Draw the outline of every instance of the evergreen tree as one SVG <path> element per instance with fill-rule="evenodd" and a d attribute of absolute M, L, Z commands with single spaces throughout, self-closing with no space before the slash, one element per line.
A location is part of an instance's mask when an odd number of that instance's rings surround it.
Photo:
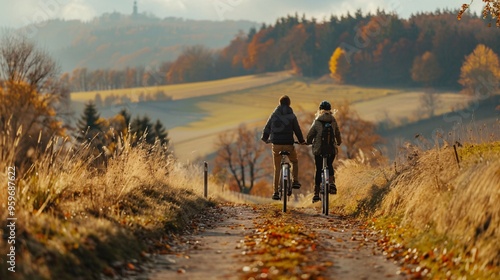
<path fill-rule="evenodd" d="M 153 144 L 155 140 L 155 135 L 153 129 L 153 125 L 150 120 L 150 118 L 146 115 L 142 117 L 142 118 L 138 116 L 133 120 L 132 121 L 130 127 L 131 132 L 134 136 L 133 145 L 137 144 L 141 138 L 143 140 L 147 143 L 152 144 Z"/>
<path fill-rule="evenodd" d="M 91 101 L 85 105 L 85 108 L 81 117 L 77 124 L 77 128 L 76 139 L 80 142 L 91 140 L 97 135 L 102 132 L 102 128 L 101 124 L 99 120 L 100 116 L 96 108 L 96 105 Z"/>
<path fill-rule="evenodd" d="M 153 128 L 153 131 L 156 138 L 158 138 L 158 139 L 162 145 L 166 145 L 169 143 L 169 139 L 167 138 L 168 134 L 162 123 L 161 124 L 160 120 L 157 120 Z"/>
<path fill-rule="evenodd" d="M 246 41 L 248 42 L 246 43 L 252 42 L 250 41 L 254 38 L 253 37 L 257 32 L 256 28 L 255 27 L 251 27 L 249 31 L 248 36 Z"/>
<path fill-rule="evenodd" d="M 158 138 L 161 144 L 168 144 L 169 139 L 167 138 L 168 134 L 162 123 L 158 119 L 154 125 L 146 114 L 142 118 L 138 116 L 132 121 L 130 126 L 132 134 L 136 135 L 135 136 L 133 141 L 133 145 L 138 143 L 139 139 L 143 139 L 146 143 L 150 144 L 154 144 L 157 138 Z"/>
<path fill-rule="evenodd" d="M 131 119 L 131 115 L 130 114 L 126 108 L 122 108 L 119 113 L 121 115 L 124 117 L 125 123 L 127 127 L 128 128 L 130 124 Z"/>

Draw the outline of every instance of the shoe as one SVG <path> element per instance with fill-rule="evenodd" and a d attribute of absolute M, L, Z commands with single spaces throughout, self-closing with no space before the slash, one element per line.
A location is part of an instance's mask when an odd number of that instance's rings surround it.
<path fill-rule="evenodd" d="M 337 194 L 337 189 L 335 184 L 333 183 L 331 184 L 330 185 L 329 193 L 332 194 Z"/>
<path fill-rule="evenodd" d="M 300 189 L 301 185 L 298 181 L 294 181 L 292 184 L 292 188 L 295 189 Z"/>
<path fill-rule="evenodd" d="M 280 197 L 278 192 L 275 192 L 272 197 L 273 200 L 280 200 Z"/>
<path fill-rule="evenodd" d="M 316 194 L 315 194 L 312 199 L 312 203 L 314 203 L 321 200 L 320 196 Z"/>

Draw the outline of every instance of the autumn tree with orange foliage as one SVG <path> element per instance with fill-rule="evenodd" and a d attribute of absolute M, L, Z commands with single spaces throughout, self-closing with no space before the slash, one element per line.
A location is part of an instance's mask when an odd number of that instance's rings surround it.
<path fill-rule="evenodd" d="M 182 83 L 203 81 L 212 79 L 213 73 L 213 63 L 214 61 L 212 51 L 205 47 L 200 45 L 190 46 L 185 48 L 182 53 L 171 66 L 167 74 L 167 79 L 168 83 Z"/>
<path fill-rule="evenodd" d="M 336 82 L 341 83 L 342 83 L 346 82 L 347 76 L 349 72 L 350 67 L 350 63 L 347 60 L 346 56 L 346 52 L 341 47 L 337 47 L 333 53 L 330 59 L 329 63 L 330 75 Z"/>
<path fill-rule="evenodd" d="M 45 52 L 39 49 L 25 37 L 7 33 L 4 37 L 0 46 L 0 128 L 2 132 L 0 139 L 0 161 L 11 161 L 18 166 L 29 163 L 34 150 L 43 150 L 48 143 L 50 137 L 57 135 L 64 135 L 65 131 L 61 118 L 69 107 L 69 91 L 62 87 L 58 77 L 58 68 L 54 60 Z"/>
<path fill-rule="evenodd" d="M 243 64 L 243 60 L 246 56 L 247 51 L 248 47 L 248 37 L 243 32 L 239 32 L 235 37 L 230 43 L 229 45 L 217 53 L 216 63 L 216 67 L 217 77 L 222 77 L 222 78 L 241 75 L 247 74 Z"/>
<path fill-rule="evenodd" d="M 459 83 L 463 86 L 465 94 L 480 96 L 487 96 L 492 94 L 498 90 L 500 78 L 500 61 L 497 54 L 496 54 L 489 48 L 484 45 L 479 44 L 470 55 L 466 57 L 461 69 Z"/>
<path fill-rule="evenodd" d="M 260 73 L 272 70 L 269 66 L 275 60 L 273 57 L 273 52 L 272 50 L 275 44 L 274 39 L 268 39 L 267 36 L 270 30 L 262 30 L 255 34 L 252 39 L 248 46 L 247 55 L 243 60 L 243 64 L 246 70 L 253 70 Z"/>
<path fill-rule="evenodd" d="M 415 57 L 411 71 L 412 79 L 417 82 L 423 83 L 425 86 L 429 86 L 433 84 L 441 76 L 442 72 L 440 65 L 435 56 L 432 52 L 427 51 L 421 56 Z"/>
<path fill-rule="evenodd" d="M 483 19 L 490 17 L 490 20 L 496 19 L 496 27 L 500 27 L 500 1 L 496 0 L 482 0 L 486 4 L 483 8 L 482 13 Z M 457 16 L 458 20 L 461 20 L 463 15 L 470 7 L 474 0 L 471 0 L 470 4 L 462 4 L 461 8 Z M 491 21 L 487 26 L 491 27 Z"/>
<path fill-rule="evenodd" d="M 282 59 L 290 61 L 283 63 L 289 67 L 296 74 L 301 75 L 310 72 L 312 65 L 312 55 L 305 50 L 306 44 L 310 38 L 312 34 L 308 34 L 304 23 L 300 23 L 293 27 L 284 38 L 278 42 L 282 46 L 277 49 L 282 50 L 280 54 L 286 56 Z"/>
<path fill-rule="evenodd" d="M 230 180 L 230 185 L 236 186 L 237 190 L 242 193 L 249 194 L 256 185 L 257 181 L 269 174 L 269 167 L 265 167 L 267 162 L 270 164 L 270 161 L 265 160 L 266 145 L 262 143 L 256 130 L 250 130 L 244 125 L 240 125 L 237 130 L 225 132 L 220 134 L 218 140 L 215 145 L 217 150 L 215 161 L 214 174 L 224 170 L 228 170 L 228 177 L 220 179 Z"/>

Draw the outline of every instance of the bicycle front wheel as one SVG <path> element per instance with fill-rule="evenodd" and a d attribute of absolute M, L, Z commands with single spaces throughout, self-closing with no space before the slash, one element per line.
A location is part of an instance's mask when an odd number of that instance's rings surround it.
<path fill-rule="evenodd" d="M 283 183 L 283 193 L 282 197 L 283 203 L 283 212 L 286 212 L 287 208 L 287 203 L 288 197 L 287 195 L 289 182 L 288 180 L 284 180 Z"/>
<path fill-rule="evenodd" d="M 328 168 L 325 168 L 323 174 L 324 181 L 323 179 L 323 190 L 322 195 L 323 197 L 322 204 L 323 211 L 322 211 L 324 215 L 328 216 L 329 208 L 329 187 L 330 189 L 329 182 L 329 173 Z"/>

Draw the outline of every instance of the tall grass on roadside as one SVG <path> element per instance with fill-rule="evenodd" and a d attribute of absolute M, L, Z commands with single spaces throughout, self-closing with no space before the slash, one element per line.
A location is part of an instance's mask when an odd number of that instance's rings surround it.
<path fill-rule="evenodd" d="M 390 190 L 384 199 L 375 215 L 389 217 L 400 217 L 400 225 L 404 227 L 411 227 L 415 229 L 416 233 L 431 230 L 437 234 L 443 236 L 443 240 L 450 240 L 446 250 L 453 252 L 458 264 L 466 265 L 464 273 L 474 275 L 488 267 L 494 267 L 498 270 L 500 263 L 500 232 L 498 228 L 500 221 L 500 160 L 500 141 L 487 144 L 467 145 L 458 151 L 462 158 L 461 169 L 457 166 L 452 148 L 424 152 L 413 168 L 406 169 L 393 179 L 390 186 Z M 464 151 L 470 149 L 475 150 L 474 155 L 463 157 Z"/>
<path fill-rule="evenodd" d="M 9 273 L 5 261 L 0 262 L 0 279 L 98 279 L 103 274 L 118 276 L 121 270 L 113 264 L 141 258 L 142 252 L 152 252 L 146 241 L 153 238 L 168 237 L 166 230 L 174 231 L 182 229 L 189 219 L 211 203 L 199 195 L 203 179 L 202 174 L 194 176 L 189 166 L 179 166 L 167 147 L 159 144 L 151 145 L 141 142 L 133 148 L 127 141 L 131 137 L 123 137 L 116 151 L 109 157 L 105 168 L 97 168 L 95 163 L 102 155 L 94 149 L 92 143 L 73 144 L 66 138 L 53 138 L 45 151 L 35 151 L 32 167 L 16 173 L 16 273 Z M 3 190 L 0 194 L 0 233 L 6 234 L 7 202 L 7 193 Z M 7 185 L 7 167 L 12 163 L 2 160 L 0 167 L 4 171 L 0 177 L 0 185 Z M 7 252 L 8 245 L 5 239 L 0 239 L 0 251 Z"/>
<path fill-rule="evenodd" d="M 487 279 L 493 275 L 500 276 L 500 228 L 500 162 L 500 142 L 489 136 L 499 132 L 484 131 L 488 137 L 471 138 L 470 130 L 465 136 L 461 136 L 462 143 L 454 148 L 445 144 L 426 150 L 413 146 L 408 151 L 409 160 L 396 166 L 370 167 L 351 161 L 344 161 L 337 171 L 338 194 L 333 198 L 332 205 L 340 213 L 359 216 L 370 220 L 379 220 L 375 224 L 385 232 L 394 231 L 390 238 L 395 242 L 404 244 L 419 251 L 422 257 L 418 258 L 422 272 L 425 266 L 434 277 L 451 277 L 468 275 L 474 279 Z"/>

